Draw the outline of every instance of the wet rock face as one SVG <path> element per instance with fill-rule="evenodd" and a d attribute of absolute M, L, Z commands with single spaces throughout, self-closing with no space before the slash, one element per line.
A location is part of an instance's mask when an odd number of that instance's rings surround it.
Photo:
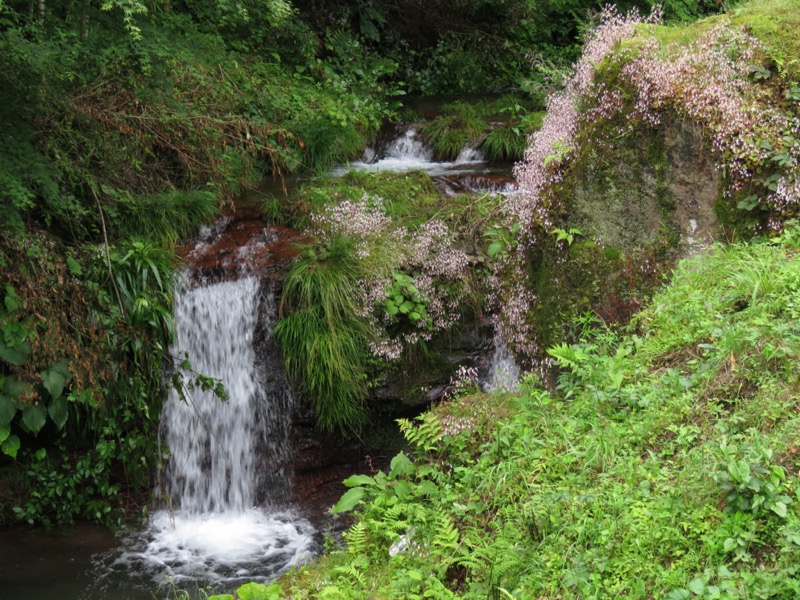
<path fill-rule="evenodd" d="M 409 407 L 424 407 L 443 398 L 450 386 L 451 379 L 460 365 L 477 369 L 480 380 L 484 380 L 488 377 L 492 362 L 494 330 L 488 322 L 474 320 L 463 323 L 457 330 L 432 340 L 428 345 L 428 354 L 424 357 L 386 373 L 381 383 L 370 391 L 370 405 L 383 407 L 387 410 L 393 409 L 399 412 L 409 411 Z"/>
<path fill-rule="evenodd" d="M 297 244 L 308 241 L 308 237 L 294 230 L 278 225 L 266 225 L 260 212 L 254 209 L 245 209 L 226 215 L 211 226 L 204 228 L 194 246 L 186 249 L 180 254 L 192 271 L 192 275 L 202 278 L 220 280 L 233 279 L 246 275 L 253 275 L 273 279 L 280 278 L 289 261 L 298 254 Z"/>
<path fill-rule="evenodd" d="M 592 146 L 580 160 L 576 168 L 573 191 L 567 218 L 570 224 L 588 235 L 592 235 L 604 245 L 624 249 L 638 248 L 654 241 L 667 230 L 677 232 L 685 252 L 690 254 L 711 241 L 718 226 L 714 205 L 720 193 L 721 177 L 698 128 L 689 123 L 671 122 L 657 130 L 624 139 L 612 147 Z"/>

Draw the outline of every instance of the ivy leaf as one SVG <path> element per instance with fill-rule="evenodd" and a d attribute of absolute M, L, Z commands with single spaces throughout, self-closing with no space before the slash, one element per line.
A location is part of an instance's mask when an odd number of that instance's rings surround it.
<path fill-rule="evenodd" d="M 8 424 L 13 420 L 18 408 L 16 401 L 11 396 L 4 394 L 0 394 L 0 427 Z"/>
<path fill-rule="evenodd" d="M 236 596 L 241 600 L 279 600 L 281 593 L 281 589 L 278 585 L 273 583 L 268 586 L 262 583 L 251 582 L 243 585 L 236 589 Z"/>
<path fill-rule="evenodd" d="M 783 518 L 787 517 L 787 505 L 783 502 L 776 502 L 771 507 L 772 511 L 779 516 Z"/>
<path fill-rule="evenodd" d="M 6 285 L 6 295 L 4 301 L 5 306 L 8 312 L 13 312 L 20 308 L 23 304 L 22 300 L 16 295 L 14 288 L 10 285 Z"/>
<path fill-rule="evenodd" d="M 24 365 L 30 355 L 31 347 L 28 342 L 22 342 L 10 347 L 3 339 L 0 339 L 0 359 L 1 359 L 13 365 L 20 366 Z"/>
<path fill-rule="evenodd" d="M 435 495 L 438 491 L 438 486 L 430 480 L 425 480 L 421 483 L 420 483 L 417 489 L 420 495 L 430 496 Z"/>
<path fill-rule="evenodd" d="M 48 412 L 51 418 L 59 430 L 63 428 L 68 418 L 68 403 L 65 396 L 62 395 L 57 398 L 53 399 L 48 408 Z"/>
<path fill-rule="evenodd" d="M 22 411 L 22 422 L 29 431 L 33 433 L 38 433 L 44 425 L 46 421 L 47 414 L 43 407 L 38 404 L 24 407 Z"/>
<path fill-rule="evenodd" d="M 696 595 L 702 595 L 706 588 L 706 580 L 700 578 L 696 578 L 689 583 L 688 587 L 690 591 Z"/>
<path fill-rule="evenodd" d="M 413 473 L 414 469 L 414 465 L 402 451 L 393 458 L 390 464 L 390 477 L 396 477 L 402 475 L 408 475 Z"/>
<path fill-rule="evenodd" d="M 352 510 L 364 497 L 366 494 L 366 489 L 362 487 L 354 487 L 346 492 L 341 498 L 335 506 L 331 509 L 330 514 L 336 514 Z"/>
<path fill-rule="evenodd" d="M 502 241 L 493 241 L 488 247 L 486 253 L 488 257 L 494 259 L 503 248 L 506 244 Z"/>
<path fill-rule="evenodd" d="M 10 435 L 0 446 L 0 450 L 5 454 L 12 458 L 16 458 L 18 451 L 20 447 L 20 441 L 17 435 Z"/>

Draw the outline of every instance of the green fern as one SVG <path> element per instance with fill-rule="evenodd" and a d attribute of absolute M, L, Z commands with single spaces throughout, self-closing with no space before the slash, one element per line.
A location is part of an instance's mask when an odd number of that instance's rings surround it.
<path fill-rule="evenodd" d="M 343 534 L 343 536 L 348 546 L 348 551 L 350 554 L 357 555 L 365 554 L 367 547 L 367 542 L 368 532 L 367 527 L 364 521 L 359 521 Z"/>
<path fill-rule="evenodd" d="M 397 421 L 404 436 L 409 443 L 426 453 L 436 450 L 442 437 L 442 427 L 437 416 L 430 412 L 428 412 L 414 419 L 420 423 L 417 425 L 406 419 L 398 419 Z"/>

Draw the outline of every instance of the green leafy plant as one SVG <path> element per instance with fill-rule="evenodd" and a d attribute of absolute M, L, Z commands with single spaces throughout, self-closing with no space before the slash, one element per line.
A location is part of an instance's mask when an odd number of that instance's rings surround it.
<path fill-rule="evenodd" d="M 383 304 L 384 309 L 388 315 L 398 320 L 406 319 L 415 325 L 420 323 L 432 325 L 432 321 L 427 312 L 426 306 L 428 302 L 422 295 L 414 283 L 413 277 L 403 272 L 393 272 L 391 285 L 387 290 L 387 297 Z"/>
<path fill-rule="evenodd" d="M 358 264 L 353 260 L 352 247 L 346 239 L 336 238 L 329 247 L 319 248 L 312 246 L 306 247 L 293 264 L 285 279 L 281 307 L 283 317 L 275 327 L 274 334 L 282 349 L 287 372 L 310 401 L 316 413 L 318 425 L 324 430 L 357 433 L 365 421 L 366 369 L 366 330 L 362 321 L 358 318 L 354 290 L 359 274 Z"/>
<path fill-rule="evenodd" d="M 727 459 L 716 474 L 715 479 L 721 490 L 725 493 L 726 511 L 737 511 L 751 513 L 757 517 L 767 510 L 782 518 L 787 516 L 788 507 L 794 501 L 786 493 L 788 488 L 785 472 L 781 466 L 768 464 L 773 454 L 769 449 L 764 449 L 760 460 L 753 460 L 753 449 L 749 447 L 741 448 L 727 444 L 722 444 L 720 450 Z"/>

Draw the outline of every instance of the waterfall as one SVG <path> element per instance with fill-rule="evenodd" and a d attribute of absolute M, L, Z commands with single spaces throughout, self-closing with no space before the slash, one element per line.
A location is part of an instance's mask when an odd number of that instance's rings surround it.
<path fill-rule="evenodd" d="M 263 293 L 257 277 L 244 278 L 186 289 L 176 297 L 175 316 L 176 339 L 172 354 L 181 358 L 187 352 L 193 371 L 222 380 L 230 397 L 224 402 L 198 387 L 188 387 L 184 397 L 172 391 L 162 411 L 162 436 L 169 453 L 163 484 L 166 508 L 152 516 L 144 551 L 126 553 L 118 563 L 136 563 L 148 570 L 159 584 L 185 580 L 227 586 L 239 581 L 269 581 L 313 552 L 315 531 L 309 522 L 290 512 L 274 508 L 287 496 L 286 465 L 290 457 L 289 443 L 290 395 L 280 369 L 260 359 L 256 339 L 269 336 L 275 311 L 273 295 Z M 185 372 L 184 381 L 191 381 L 193 373 Z"/>
<path fill-rule="evenodd" d="M 337 168 L 332 171 L 335 176 L 341 176 L 351 169 L 371 171 L 386 171 L 401 172 L 415 170 L 423 170 L 433 176 L 469 172 L 473 172 L 477 169 L 481 170 L 485 169 L 485 160 L 480 150 L 469 147 L 462 149 L 457 159 L 451 162 L 439 162 L 433 160 L 433 150 L 422 141 L 416 126 L 407 124 L 398 128 L 394 136 L 377 148 L 367 148 L 362 159 Z"/>
<path fill-rule="evenodd" d="M 170 453 L 166 482 L 167 491 L 173 505 L 190 514 L 233 511 L 241 512 L 255 505 L 260 451 L 268 439 L 281 438 L 283 443 L 271 443 L 269 454 L 273 464 L 283 465 L 288 457 L 287 422 L 267 432 L 265 385 L 257 370 L 253 342 L 259 311 L 259 280 L 250 277 L 189 290 L 176 300 L 175 321 L 178 350 L 188 352 L 194 371 L 223 380 L 229 395 L 227 402 L 221 402 L 209 391 L 187 388 L 185 400 L 173 389 L 162 413 L 163 438 Z M 184 373 L 185 380 L 189 380 L 192 374 Z M 284 422 L 289 416 L 284 410 Z"/>

